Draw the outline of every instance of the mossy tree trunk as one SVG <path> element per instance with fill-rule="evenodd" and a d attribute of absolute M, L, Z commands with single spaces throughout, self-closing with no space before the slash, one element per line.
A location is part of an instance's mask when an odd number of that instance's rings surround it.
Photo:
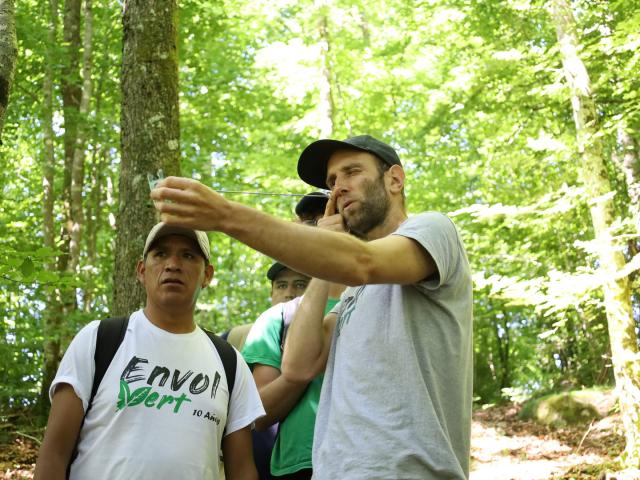
<path fill-rule="evenodd" d="M 13 0 L 0 0 L 0 144 L 2 144 L 2 134 L 5 121 L 5 117 L 9 99 L 9 95 L 13 77 L 17 55 L 17 44 L 15 24 L 15 6 Z"/>
<path fill-rule="evenodd" d="M 133 0 L 125 3 L 123 15 L 124 36 L 123 43 L 121 130 L 122 157 L 119 190 L 119 200 L 112 314 L 117 315 L 129 314 L 144 303 L 144 292 L 135 277 L 135 266 L 141 254 L 146 235 L 157 218 L 149 198 L 147 174 L 162 169 L 165 175 L 180 175 L 179 158 L 180 154 L 178 86 L 177 24 L 178 8 L 175 0 L 157 0 L 149 1 Z"/>
<path fill-rule="evenodd" d="M 623 270 L 626 262 L 618 242 L 612 237 L 611 230 L 615 217 L 610 181 L 603 156 L 603 147 L 598 126 L 596 106 L 587 69 L 579 56 L 580 46 L 576 32 L 576 22 L 567 0 L 553 0 L 552 5 L 552 16 L 555 23 L 565 77 L 571 92 L 571 101 L 581 164 L 580 169 L 581 179 L 588 193 L 590 212 L 598 248 L 598 262 L 604 281 L 603 285 L 617 394 L 625 431 L 626 445 L 624 460 L 627 467 L 640 468 L 640 366 L 637 338 L 631 304 L 629 281 L 627 276 L 617 273 Z"/>

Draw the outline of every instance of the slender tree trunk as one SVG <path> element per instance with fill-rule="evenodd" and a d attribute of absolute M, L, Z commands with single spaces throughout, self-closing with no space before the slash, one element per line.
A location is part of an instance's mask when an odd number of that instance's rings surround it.
<path fill-rule="evenodd" d="M 5 121 L 5 117 L 9 99 L 9 95 L 13 77 L 17 55 L 17 43 L 15 25 L 15 6 L 13 0 L 0 0 L 0 146 L 2 143 L 2 134 Z"/>
<path fill-rule="evenodd" d="M 63 35 L 63 44 L 65 52 L 62 71 L 61 86 L 63 105 L 64 124 L 65 128 L 64 139 L 65 164 L 64 175 L 64 190 L 63 194 L 67 212 L 70 208 L 70 198 L 72 169 L 78 121 L 78 115 L 82 93 L 81 81 L 79 76 L 81 43 L 80 29 L 81 17 L 81 0 L 64 0 Z M 67 221 L 71 214 L 67 213 Z"/>
<path fill-rule="evenodd" d="M 322 72 L 323 79 L 320 85 L 320 104 L 321 114 L 319 124 L 320 132 L 320 137 L 325 138 L 331 137 L 334 131 L 335 121 L 335 107 L 333 89 L 333 77 L 331 65 L 331 41 L 329 31 L 329 17 L 328 6 L 325 0 L 317 0 L 317 7 L 320 15 L 318 28 L 319 32 L 319 43 L 321 51 L 323 65 Z"/>
<path fill-rule="evenodd" d="M 121 127 L 122 156 L 119 191 L 118 223 L 114 275 L 114 294 L 112 314 L 118 315 L 127 314 L 140 307 L 144 300 L 144 293 L 135 276 L 135 265 L 140 257 L 146 236 L 157 217 L 150 202 L 147 174 L 154 174 L 161 168 L 165 175 L 179 175 L 180 171 L 177 34 L 177 5 L 175 0 L 133 0 L 124 3 L 123 22 L 124 31 L 123 50 Z"/>
<path fill-rule="evenodd" d="M 620 160 L 620 166 L 625 176 L 628 193 L 631 204 L 631 211 L 635 217 L 636 223 L 640 222 L 640 144 L 631 136 L 630 129 L 620 126 L 618 134 L 618 141 L 623 150 Z"/>
<path fill-rule="evenodd" d="M 80 33 L 81 5 L 81 0 L 65 0 L 63 23 L 63 44 L 65 48 L 62 62 L 62 71 L 61 86 L 64 122 L 64 178 L 62 188 L 59 197 L 62 201 L 62 211 L 64 219 L 64 227 L 61 232 L 62 239 L 59 247 L 62 252 L 59 257 L 57 267 L 60 272 L 70 272 L 71 255 L 70 251 L 73 228 L 72 211 L 72 191 L 73 163 L 76 144 L 80 103 L 82 98 L 82 87 L 79 73 L 80 69 L 79 56 L 81 49 Z M 52 310 L 59 310 L 59 315 L 66 318 L 76 308 L 76 297 L 73 289 L 63 288 L 59 293 L 58 300 L 60 304 L 52 306 Z"/>
<path fill-rule="evenodd" d="M 45 63 L 43 86 L 43 136 L 44 140 L 43 151 L 43 234 L 45 247 L 54 249 L 55 230 L 54 213 L 55 152 L 54 147 L 53 112 L 53 84 L 54 80 L 53 65 L 55 59 L 52 51 L 57 39 L 57 0 L 50 0 L 49 5 L 49 22 L 47 36 L 47 56 Z M 53 309 L 49 308 L 45 310 L 43 335 L 44 339 L 43 350 L 43 380 L 40 395 L 39 404 L 41 413 L 45 413 L 48 403 L 48 388 L 54 377 L 60 358 L 60 343 L 56 334 L 59 329 L 60 315 L 55 315 Z M 49 295 L 47 303 L 51 307 L 55 302 L 56 295 Z M 48 261 L 47 269 L 53 270 L 56 268 L 55 261 Z"/>
<path fill-rule="evenodd" d="M 105 181 L 105 173 L 108 163 L 106 157 L 106 153 L 103 148 L 97 148 L 94 152 L 92 159 L 93 168 L 91 169 L 90 184 L 86 209 L 86 226 L 85 231 L 86 243 L 86 264 L 92 266 L 97 264 L 98 233 L 102 224 L 103 192 L 103 185 Z M 95 289 L 95 284 L 92 274 L 86 280 L 84 288 L 84 294 L 83 311 L 90 312 L 96 310 L 93 304 Z"/>
<path fill-rule="evenodd" d="M 553 0 L 552 5 L 552 16 L 555 23 L 565 77 L 571 92 L 571 99 L 579 152 L 582 160 L 580 171 L 582 180 L 588 193 L 592 222 L 599 247 L 598 258 L 601 272 L 605 278 L 604 293 L 616 388 L 625 431 L 626 445 L 624 460 L 627 467 L 640 468 L 640 368 L 637 339 L 631 305 L 628 277 L 616 274 L 626 265 L 624 257 L 610 233 L 610 228 L 615 219 L 610 182 L 603 157 L 603 148 L 599 133 L 595 103 L 587 70 L 579 55 L 579 45 L 573 13 L 567 0 Z"/>
<path fill-rule="evenodd" d="M 86 248 L 86 266 L 97 266 L 98 233 L 103 229 L 103 221 L 102 217 L 105 193 L 105 183 L 108 177 L 108 147 L 95 142 L 89 164 L 89 186 L 84 207 L 85 213 L 85 231 L 84 235 Z M 94 299 L 96 284 L 94 275 L 88 275 L 85 280 L 83 287 L 84 292 L 83 301 L 83 310 L 87 313 L 95 311 Z M 107 76 L 104 72 L 98 71 L 95 91 L 93 96 L 94 104 L 93 112 L 96 119 L 100 119 L 102 103 L 104 92 L 104 81 Z M 109 47 L 107 41 L 102 44 L 105 56 Z"/>
<path fill-rule="evenodd" d="M 88 112 L 92 93 L 92 45 L 93 29 L 92 0 L 84 0 L 84 21 L 83 52 L 82 74 L 83 77 L 81 99 L 79 107 L 79 117 L 82 121 L 78 122 L 72 166 L 70 216 L 71 224 L 68 271 L 73 274 L 77 272 L 80 258 L 82 231 L 84 224 L 83 196 L 84 178 L 85 148 Z"/>

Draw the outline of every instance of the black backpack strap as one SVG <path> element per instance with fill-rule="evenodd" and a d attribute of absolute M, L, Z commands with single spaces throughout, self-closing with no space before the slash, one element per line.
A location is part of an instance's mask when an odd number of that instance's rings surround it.
<path fill-rule="evenodd" d="M 118 317 L 114 318 L 108 318 L 100 321 L 98 328 L 96 342 L 96 346 L 94 354 L 95 370 L 90 398 L 88 403 L 87 412 L 91 407 L 94 398 L 100 384 L 115 354 L 123 340 L 128 326 L 129 317 Z"/>
<path fill-rule="evenodd" d="M 99 322 L 96 339 L 96 343 L 94 357 L 95 368 L 91 392 L 80 429 L 81 430 L 84 423 L 84 419 L 92 406 L 93 400 L 97 392 L 99 386 L 114 356 L 125 336 L 129 320 L 129 317 L 117 317 L 104 319 Z M 77 456 L 77 451 L 79 436 L 78 436 L 67 468 L 66 477 L 69 478 L 70 467 Z"/>
<path fill-rule="evenodd" d="M 232 345 L 212 332 L 203 329 L 212 342 L 218 353 L 221 359 L 223 366 L 227 382 L 229 394 L 229 405 L 230 403 L 235 381 L 237 365 L 237 355 L 235 350 Z"/>
<path fill-rule="evenodd" d="M 301 297 L 282 304 L 282 311 L 281 309 L 282 321 L 280 331 L 280 351 L 283 352 L 287 333 L 301 300 Z"/>

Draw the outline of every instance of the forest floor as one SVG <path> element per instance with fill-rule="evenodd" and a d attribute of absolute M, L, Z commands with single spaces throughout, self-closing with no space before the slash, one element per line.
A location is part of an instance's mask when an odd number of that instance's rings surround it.
<path fill-rule="evenodd" d="M 604 478 L 604 472 L 616 469 L 615 461 L 624 448 L 624 438 L 619 414 L 608 415 L 587 425 L 580 425 L 557 428 L 545 426 L 533 421 L 528 421 L 518 418 L 519 406 L 511 404 L 492 407 L 474 412 L 472 431 L 472 447 L 471 480 L 583 480 Z"/>
<path fill-rule="evenodd" d="M 474 414 L 472 433 L 472 449 L 471 480 L 574 480 L 599 479 L 602 472 L 615 467 L 614 460 L 623 451 L 624 444 L 619 415 L 610 415 L 586 425 L 557 428 L 552 428 L 518 418 L 519 405 L 508 404 L 477 410 Z M 16 431 L 7 425 L 1 425 L 7 443 L 0 445 L 0 479 L 32 479 L 38 445 L 35 439 L 41 435 Z"/>

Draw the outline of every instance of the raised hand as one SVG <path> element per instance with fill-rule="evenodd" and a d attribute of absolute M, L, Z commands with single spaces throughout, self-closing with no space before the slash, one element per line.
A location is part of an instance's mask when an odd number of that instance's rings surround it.
<path fill-rule="evenodd" d="M 337 212 L 335 192 L 332 192 L 328 201 L 327 202 L 325 209 L 324 217 L 318 220 L 317 226 L 324 229 L 333 231 L 346 233 L 345 226 L 341 215 Z"/>
<path fill-rule="evenodd" d="M 228 215 L 230 202 L 210 188 L 195 180 L 181 177 L 167 177 L 159 182 L 150 194 L 156 208 L 160 213 L 160 217 L 163 222 L 171 225 L 207 231 L 219 231 Z"/>

